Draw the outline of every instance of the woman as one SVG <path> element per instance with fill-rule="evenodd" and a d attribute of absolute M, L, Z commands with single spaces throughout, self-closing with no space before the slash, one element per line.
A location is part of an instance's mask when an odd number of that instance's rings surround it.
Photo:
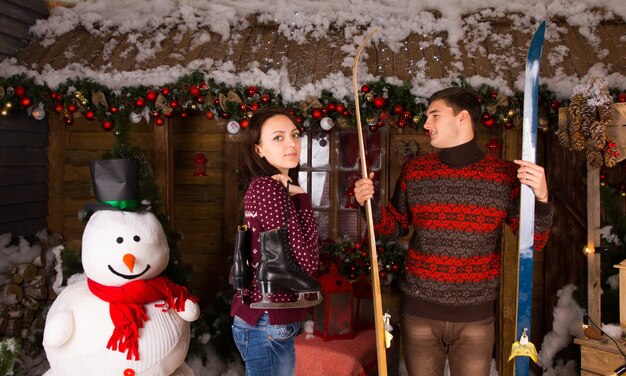
<path fill-rule="evenodd" d="M 234 316 L 233 337 L 245 363 L 246 375 L 293 375 L 295 370 L 295 351 L 294 340 L 306 315 L 305 301 L 298 301 L 294 292 L 310 292 L 319 288 L 319 283 L 309 276 L 317 270 L 319 257 L 317 226 L 309 195 L 300 187 L 296 185 L 301 145 L 300 134 L 295 118 L 284 109 L 274 108 L 260 111 L 253 116 L 244 134 L 244 161 L 251 179 L 244 197 L 244 207 L 246 223 L 251 230 L 251 247 L 249 257 L 255 271 L 250 287 L 233 297 L 230 316 Z M 288 238 L 291 254 L 280 254 L 273 258 L 261 257 L 260 234 L 266 231 L 285 227 L 288 208 Z M 251 308 L 250 304 L 257 305 L 263 301 L 263 293 L 271 292 L 271 305 L 260 309 Z M 260 265 L 270 272 L 261 275 L 263 287 L 257 279 L 257 269 Z M 275 308 L 275 306 L 290 306 L 295 308 Z M 296 280 L 296 286 L 290 284 L 290 280 Z M 278 292 L 280 287 L 286 292 Z"/>

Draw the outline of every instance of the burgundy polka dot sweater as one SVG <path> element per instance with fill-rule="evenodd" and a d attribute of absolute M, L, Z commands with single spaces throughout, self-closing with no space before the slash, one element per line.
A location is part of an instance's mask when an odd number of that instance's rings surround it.
<path fill-rule="evenodd" d="M 380 235 L 389 236 L 407 235 L 410 224 L 414 230 L 409 242 L 405 272 L 400 284 L 404 296 L 403 311 L 411 314 L 436 320 L 465 322 L 493 318 L 494 302 L 497 296 L 501 269 L 501 248 L 502 226 L 506 222 L 515 232 L 519 225 L 519 206 L 520 184 L 516 176 L 518 165 L 486 155 L 479 148 L 474 140 L 466 144 L 421 157 L 406 163 L 399 177 L 392 200 L 387 207 L 374 210 L 375 232 Z M 536 201 L 534 250 L 539 252 L 546 244 L 552 220 L 552 204 Z"/>
<path fill-rule="evenodd" d="M 251 325 L 255 325 L 264 310 L 250 308 L 248 303 L 262 300 L 256 277 L 256 269 L 261 258 L 260 251 L 260 233 L 285 226 L 286 210 L 286 190 L 281 183 L 268 176 L 253 179 L 244 196 L 244 206 L 246 222 L 251 230 L 251 258 L 255 270 L 252 286 L 243 294 L 246 298 L 244 304 L 238 294 L 234 295 L 230 315 L 239 317 Z M 292 256 L 304 272 L 311 274 L 317 271 L 319 262 L 317 225 L 312 208 L 310 196 L 305 193 L 290 196 L 289 205 L 289 222 L 288 226 L 289 242 L 292 252 Z M 301 321 L 306 318 L 306 309 L 271 309 L 267 310 L 271 325 L 281 325 Z M 296 301 L 296 295 L 285 293 L 272 294 L 271 301 Z"/>

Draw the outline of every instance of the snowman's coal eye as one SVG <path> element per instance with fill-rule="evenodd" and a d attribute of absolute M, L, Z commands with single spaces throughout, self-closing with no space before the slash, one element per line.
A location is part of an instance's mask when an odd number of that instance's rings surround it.
<path fill-rule="evenodd" d="M 135 242 L 139 242 L 140 241 L 140 237 L 137 235 L 136 234 L 133 238 L 133 239 Z"/>
<path fill-rule="evenodd" d="M 118 237 L 116 240 L 117 243 L 119 244 L 123 243 L 124 240 L 123 237 Z"/>

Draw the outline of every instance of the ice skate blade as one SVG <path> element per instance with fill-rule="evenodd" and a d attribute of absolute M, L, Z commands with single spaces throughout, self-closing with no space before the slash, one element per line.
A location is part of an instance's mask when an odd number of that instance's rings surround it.
<path fill-rule="evenodd" d="M 250 307 L 256 309 L 280 309 L 301 308 L 305 308 L 317 305 L 322 301 L 322 297 L 320 292 L 309 292 L 305 293 L 298 293 L 298 300 L 294 302 L 274 302 L 270 301 L 268 297 L 264 296 L 263 300 L 256 302 L 250 304 Z M 318 299 L 312 300 L 307 300 L 304 295 L 316 293 Z"/>

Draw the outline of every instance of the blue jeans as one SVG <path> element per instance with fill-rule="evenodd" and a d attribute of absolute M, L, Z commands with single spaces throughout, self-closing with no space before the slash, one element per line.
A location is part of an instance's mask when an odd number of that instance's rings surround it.
<path fill-rule="evenodd" d="M 270 325 L 268 316 L 265 312 L 254 327 L 235 316 L 232 328 L 233 337 L 236 345 L 245 363 L 245 376 L 293 376 L 295 372 L 295 350 L 294 337 L 298 334 L 300 327 L 300 322 L 283 325 Z"/>

